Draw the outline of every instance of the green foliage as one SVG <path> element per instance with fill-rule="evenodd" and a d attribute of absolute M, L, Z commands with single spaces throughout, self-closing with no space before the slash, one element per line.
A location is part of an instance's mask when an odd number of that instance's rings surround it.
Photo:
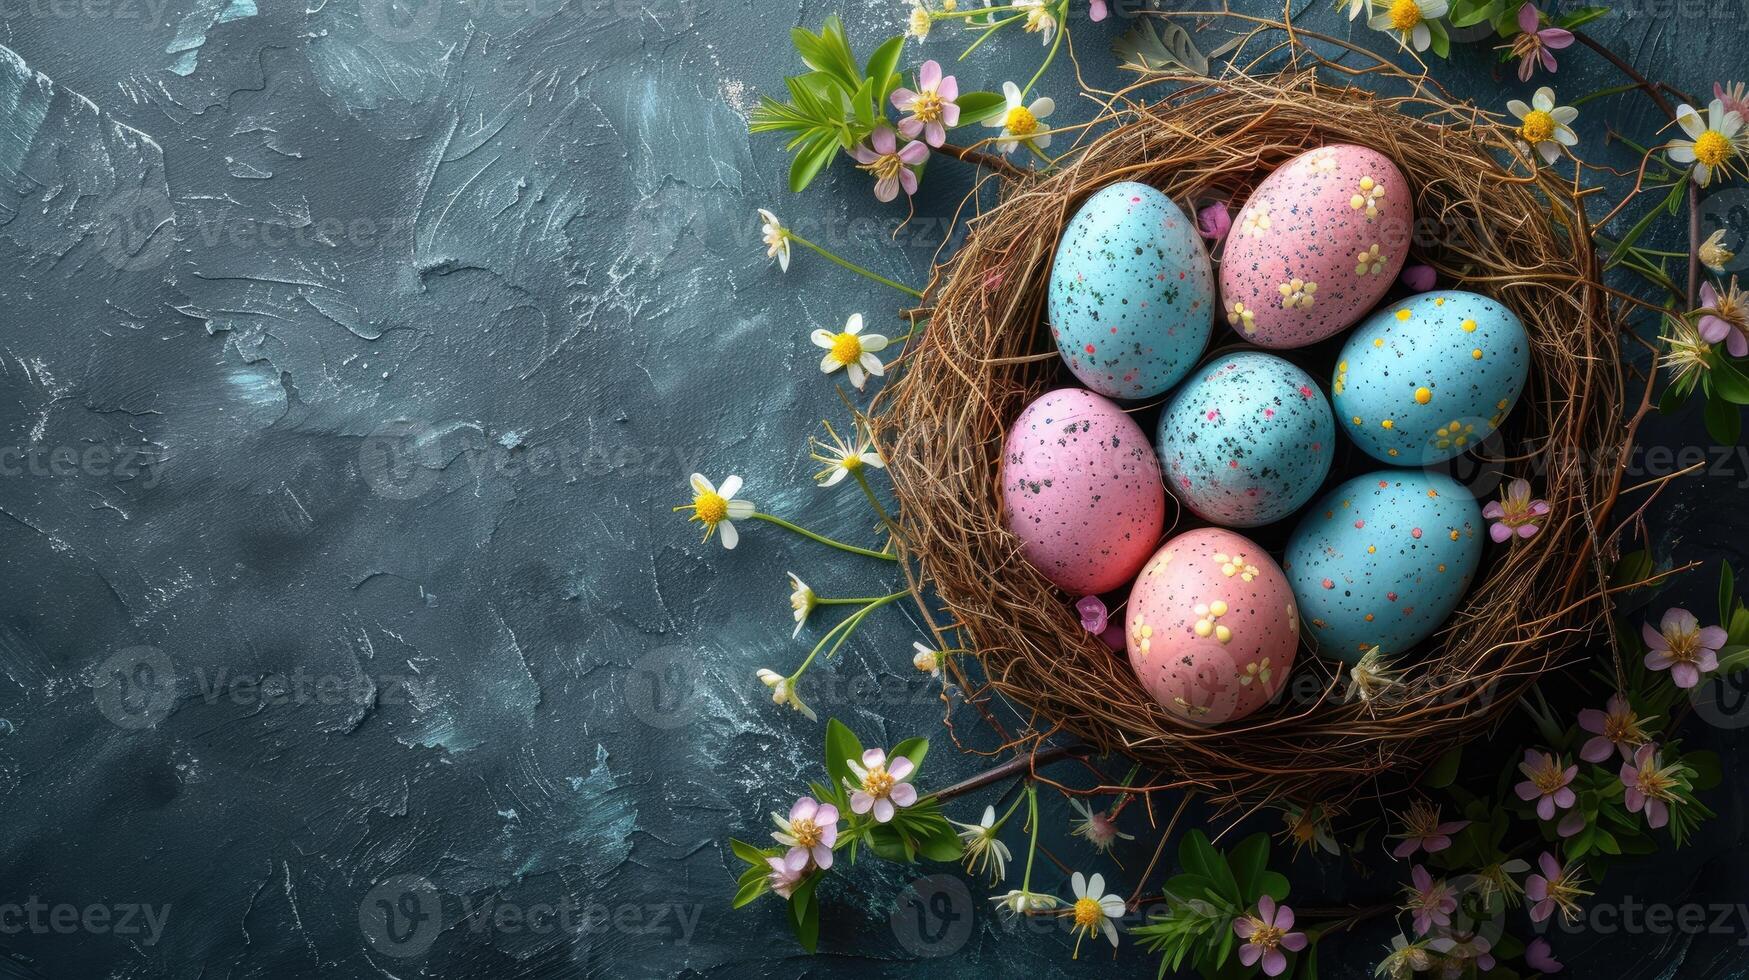
<path fill-rule="evenodd" d="M 1147 950 L 1161 954 L 1160 976 L 1179 971 L 1186 963 L 1206 976 L 1223 975 L 1237 964 L 1229 961 L 1237 938 L 1231 927 L 1234 919 L 1253 910 L 1263 894 L 1281 902 L 1288 894 L 1287 878 L 1268 869 L 1271 845 L 1268 835 L 1260 832 L 1244 839 L 1228 853 L 1217 849 L 1200 830 L 1191 830 L 1181 838 L 1178 848 L 1179 873 L 1167 880 L 1165 910 L 1129 932 Z M 1310 971 L 1303 962 L 1301 976 L 1315 976 L 1315 959 L 1309 953 L 1299 959 L 1310 962 Z"/>
<path fill-rule="evenodd" d="M 785 78 L 788 102 L 762 95 L 751 115 L 749 130 L 754 133 L 778 132 L 790 137 L 785 148 L 793 154 L 788 180 L 791 192 L 800 192 L 826 168 L 840 151 L 848 151 L 867 139 L 877 126 L 888 123 L 888 98 L 901 84 L 899 65 L 906 39 L 901 34 L 880 43 L 864 63 L 856 59 L 840 19 L 834 14 L 826 19 L 818 35 L 800 27 L 791 30 L 791 40 L 807 72 Z M 967 92 L 955 101 L 961 106 L 960 127 L 982 122 L 1006 105 L 1000 93 Z"/>

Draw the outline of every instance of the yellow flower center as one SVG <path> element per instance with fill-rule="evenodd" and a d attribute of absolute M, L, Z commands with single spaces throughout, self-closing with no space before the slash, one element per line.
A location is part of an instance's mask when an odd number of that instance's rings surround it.
<path fill-rule="evenodd" d="M 1665 638 L 1669 647 L 1668 655 L 1671 660 L 1682 663 L 1698 661 L 1699 639 L 1699 630 L 1676 630 L 1665 632 Z"/>
<path fill-rule="evenodd" d="M 1266 951 L 1276 948 L 1280 943 L 1284 935 L 1284 931 L 1276 926 L 1264 924 L 1261 920 L 1253 918 L 1254 930 L 1253 934 L 1248 941 Z"/>
<path fill-rule="evenodd" d="M 1389 14 L 1391 26 L 1395 29 L 1401 31 L 1410 31 L 1422 23 L 1424 18 L 1417 0 L 1395 0 L 1390 9 Z"/>
<path fill-rule="evenodd" d="M 811 848 L 821 842 L 823 834 L 822 830 L 813 819 L 802 819 L 791 822 L 791 835 L 795 838 L 798 847 Z"/>
<path fill-rule="evenodd" d="M 869 771 L 863 782 L 863 789 L 873 797 L 878 798 L 886 797 L 894 784 L 894 778 L 882 767 L 878 767 Z"/>
<path fill-rule="evenodd" d="M 715 492 L 706 491 L 697 495 L 694 502 L 695 519 L 709 525 L 714 525 L 727 518 L 728 502 L 723 496 Z"/>
<path fill-rule="evenodd" d="M 834 336 L 831 351 L 832 358 L 843 365 L 848 365 L 858 362 L 864 350 L 858 336 L 848 333 L 841 333 Z"/>
<path fill-rule="evenodd" d="M 1074 921 L 1076 926 L 1090 929 L 1096 926 L 1103 917 L 1103 911 L 1099 902 L 1092 898 L 1084 897 L 1079 899 L 1074 903 L 1073 910 Z"/>
<path fill-rule="evenodd" d="M 1548 141 L 1553 137 L 1556 127 L 1555 121 L 1550 113 L 1542 110 L 1532 110 L 1524 118 L 1520 133 L 1527 142 L 1534 144 Z"/>
<path fill-rule="evenodd" d="M 863 461 L 860 454 L 853 453 L 845 456 L 839 461 L 838 465 L 847 472 L 854 472 L 860 469 L 863 465 Z"/>
<path fill-rule="evenodd" d="M 1022 138 L 1028 137 L 1037 131 L 1039 125 L 1038 120 L 1026 106 L 1015 106 L 1009 110 L 1005 118 L 1005 127 L 1009 133 Z"/>
<path fill-rule="evenodd" d="M 934 91 L 926 91 L 921 93 L 912 101 L 911 108 L 913 115 L 922 122 L 930 122 L 939 121 L 942 117 L 944 103 L 940 96 Z"/>
<path fill-rule="evenodd" d="M 1545 795 L 1552 794 L 1558 791 L 1565 785 L 1564 771 L 1551 763 L 1542 767 L 1533 775 L 1532 780 L 1537 789 Z"/>
<path fill-rule="evenodd" d="M 1638 788 L 1645 796 L 1665 802 L 1673 801 L 1675 797 L 1671 791 L 1675 785 L 1675 780 L 1655 766 L 1655 762 L 1648 762 L 1646 765 L 1639 767 L 1637 779 Z"/>
<path fill-rule="evenodd" d="M 1643 733 L 1640 729 L 1637 717 L 1631 713 L 1626 714 L 1607 714 L 1604 721 L 1604 736 L 1613 742 L 1637 742 L 1643 740 Z"/>
<path fill-rule="evenodd" d="M 1732 142 L 1720 132 L 1708 129 L 1694 143 L 1694 150 L 1697 160 L 1710 167 L 1717 167 L 1733 153 Z"/>
<path fill-rule="evenodd" d="M 896 179 L 903 166 L 903 162 L 895 152 L 878 156 L 869 163 L 857 164 L 858 168 L 870 173 L 879 180 Z"/>

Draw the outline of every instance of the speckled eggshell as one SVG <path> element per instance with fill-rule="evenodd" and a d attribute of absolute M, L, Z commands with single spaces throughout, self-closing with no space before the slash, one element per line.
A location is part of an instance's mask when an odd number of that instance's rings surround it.
<path fill-rule="evenodd" d="M 1264 179 L 1241 208 L 1226 243 L 1220 267 L 1221 314 L 1242 338 L 1268 348 L 1297 348 L 1328 338 L 1354 324 L 1387 293 L 1405 262 L 1413 217 L 1410 190 L 1400 171 L 1386 156 L 1368 148 L 1343 144 L 1323 147 L 1295 157 Z"/>
<path fill-rule="evenodd" d="M 1158 462 L 1143 430 L 1112 401 L 1082 389 L 1061 389 L 1045 393 L 1026 407 L 1012 425 L 1007 436 L 1001 473 L 1005 524 L 1021 542 L 1023 557 L 1059 587 L 1074 596 L 1105 593 L 1131 581 L 1164 532 L 1165 495 Z"/>
<path fill-rule="evenodd" d="M 1280 357 L 1258 352 L 1240 352 L 1212 361 L 1176 393 L 1160 418 L 1156 444 L 1168 485 L 1181 502 L 1200 517 L 1225 526 L 1249 527 L 1272 523 L 1295 512 L 1317 492 L 1329 470 L 1334 454 L 1335 426 L 1327 400 L 1309 375 Z"/>
<path fill-rule="evenodd" d="M 1242 718 L 1265 706 L 1289 678 L 1299 643 L 1299 616 L 1293 594 L 1282 571 L 1260 546 L 1235 532 L 1207 527 L 1176 536 L 1153 555 L 1132 588 L 1126 612 L 1127 656 L 1144 689 L 1168 712 L 1185 723 L 1203 728 Z"/>
<path fill-rule="evenodd" d="M 1453 612 L 1476 571 L 1481 550 L 1481 512 L 1473 497 L 1463 486 L 1444 476 L 1414 471 L 1384 470 L 1347 481 L 1320 500 L 1304 517 L 1290 540 L 1282 562 L 1311 639 L 1319 653 L 1354 663 L 1375 645 L 1387 656 L 1401 654 L 1438 630 Z"/>
<path fill-rule="evenodd" d="M 1122 182 L 1105 187 L 1089 197 L 1062 232 L 1048 288 L 1048 315 L 1051 332 L 1068 367 L 1083 384 L 1102 395 L 1119 399 L 1146 399 L 1162 394 L 1191 371 L 1211 335 L 1214 312 L 1214 278 L 1209 257 L 1194 224 L 1168 196 L 1142 183 Z"/>
<path fill-rule="evenodd" d="M 1529 339 L 1521 321 L 1499 301 L 1470 292 L 1446 291 L 1421 294 L 1383 309 L 1362 324 L 1343 347 L 1331 386 L 1337 417 L 1359 448 L 1378 460 L 1399 465 L 1430 465 L 1454 458 L 1493 433 L 1515 405 L 1527 379 L 1530 358 Z"/>

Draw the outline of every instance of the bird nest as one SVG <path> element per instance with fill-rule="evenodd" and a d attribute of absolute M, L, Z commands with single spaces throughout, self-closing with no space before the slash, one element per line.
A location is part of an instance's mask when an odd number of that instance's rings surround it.
<path fill-rule="evenodd" d="M 895 377 L 871 409 L 871 423 L 901 503 L 900 536 L 924 610 L 943 609 L 984 669 L 967 694 L 981 708 L 995 693 L 1022 711 L 1028 727 L 1011 745 L 1061 731 L 1159 770 L 1154 788 L 1194 788 L 1229 806 L 1276 801 L 1340 804 L 1386 773 L 1418 775 L 1452 747 L 1486 732 L 1540 675 L 1553 668 L 1608 616 L 1608 539 L 1597 531 L 1618 498 L 1630 427 L 1623 425 L 1620 313 L 1603 281 L 1577 181 L 1533 162 L 1505 120 L 1432 91 L 1423 78 L 1397 73 L 1405 94 L 1381 95 L 1296 67 L 1274 77 L 1172 78 L 1170 95 L 1148 102 L 1132 90 L 1114 97 L 1085 146 L 1052 175 L 1005 179 L 1000 202 L 971 220 L 963 246 L 937 269 Z M 1207 200 L 1241 201 L 1270 171 L 1308 149 L 1338 143 L 1365 145 L 1391 158 L 1407 178 L 1424 240 L 1411 242 L 1415 260 L 1435 266 L 1443 284 L 1492 296 L 1516 312 L 1531 336 L 1531 378 L 1500 439 L 1469 454 L 1470 466 L 1495 478 L 1528 477 L 1553 506 L 1535 540 L 1491 551 L 1462 604 L 1441 631 L 1404 660 L 1397 682 L 1359 698 L 1350 667 L 1301 651 L 1284 697 L 1244 720 L 1205 729 L 1186 727 L 1149 698 L 1125 659 L 1081 626 L 1073 602 L 1022 559 L 1018 539 L 1004 526 L 1000 466 L 1007 429 L 1033 397 L 1073 382 L 1064 369 L 1043 317 L 1053 256 L 1066 222 L 1093 192 L 1118 181 L 1138 181 L 1158 188 L 1189 211 Z"/>

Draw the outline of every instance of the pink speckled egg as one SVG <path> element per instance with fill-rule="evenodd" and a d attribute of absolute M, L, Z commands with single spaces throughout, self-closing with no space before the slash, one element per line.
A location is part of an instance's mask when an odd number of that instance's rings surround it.
<path fill-rule="evenodd" d="M 1396 165 L 1379 152 L 1355 145 L 1332 145 L 1310 151 L 1287 162 L 1258 185 L 1234 221 L 1220 267 L 1221 309 L 1229 325 L 1245 340 L 1270 348 L 1299 348 L 1334 335 L 1355 323 L 1385 296 L 1405 262 L 1413 221 L 1410 187 Z"/>
<path fill-rule="evenodd" d="M 1189 725 L 1207 727 L 1246 717 L 1266 705 L 1287 681 L 1299 644 L 1299 620 L 1293 592 L 1283 572 L 1261 547 L 1241 535 L 1223 529 L 1205 528 L 1179 535 L 1157 550 L 1132 587 L 1126 615 L 1127 654 L 1132 667 L 1147 692 L 1170 714 Z"/>
<path fill-rule="evenodd" d="M 1045 393 L 1027 406 L 1011 426 L 1005 444 L 1001 476 L 1005 524 L 1020 541 L 1023 557 L 1060 588 L 1075 596 L 1105 593 L 1130 581 L 1153 549 L 1164 529 L 1165 493 L 1159 464 L 1149 440 L 1140 427 L 1112 401 L 1084 389 L 1060 389 Z"/>

